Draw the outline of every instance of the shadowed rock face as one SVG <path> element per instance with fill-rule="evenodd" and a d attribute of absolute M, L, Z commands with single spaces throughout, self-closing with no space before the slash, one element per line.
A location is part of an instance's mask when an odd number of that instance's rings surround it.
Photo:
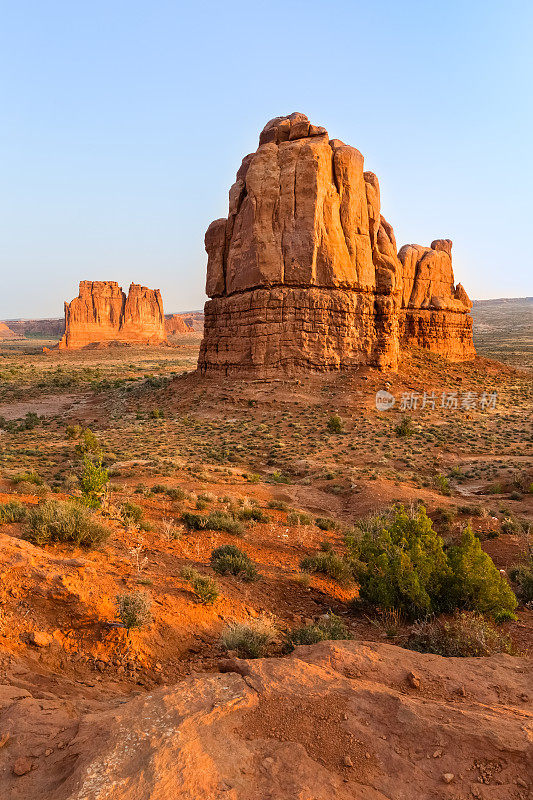
<path fill-rule="evenodd" d="M 65 303 L 65 332 L 59 344 L 59 349 L 76 349 L 91 345 L 115 342 L 150 344 L 159 344 L 166 341 L 162 298 L 159 290 L 154 290 L 132 283 L 127 296 L 115 281 L 81 281 L 79 287 L 79 296 L 69 303 Z"/>
<path fill-rule="evenodd" d="M 260 372 L 343 369 L 366 363 L 383 368 L 396 368 L 401 346 L 420 345 L 459 361 L 474 357 L 468 296 L 460 285 L 455 289 L 451 260 L 451 240 L 435 240 L 429 248 L 408 244 L 398 255 L 393 229 L 381 215 L 379 184 L 375 174 L 364 171 L 364 158 L 357 149 L 330 138 L 324 128 L 312 125 L 303 113 L 272 119 L 261 132 L 258 151 L 245 157 L 229 194 L 229 215 L 210 224 L 205 239 L 208 258 L 206 291 L 211 300 L 206 304 L 204 338 L 199 359 L 200 370 L 250 370 Z"/>

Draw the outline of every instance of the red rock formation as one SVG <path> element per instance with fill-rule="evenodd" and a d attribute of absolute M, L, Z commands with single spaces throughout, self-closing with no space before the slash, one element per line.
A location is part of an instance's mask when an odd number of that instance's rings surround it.
<path fill-rule="evenodd" d="M 24 338 L 24 337 L 17 333 L 12 330 L 8 325 L 3 322 L 0 322 L 0 341 Z"/>
<path fill-rule="evenodd" d="M 363 362 L 386 368 L 397 368 L 400 346 L 417 344 L 459 361 L 474 357 L 468 299 L 462 287 L 454 288 L 451 264 L 451 241 L 438 239 L 430 248 L 411 246 L 401 249 L 399 258 L 392 228 L 380 214 L 379 182 L 373 173 L 363 171 L 363 156 L 356 149 L 334 139 L 329 141 L 326 129 L 312 125 L 302 113 L 272 119 L 261 132 L 258 151 L 245 157 L 229 194 L 229 218 L 214 221 L 207 230 L 205 240 L 208 257 L 206 291 L 211 300 L 206 303 L 204 336 L 199 359 L 199 370 L 250 370 L 267 374 L 279 371 L 346 369 Z"/>
<path fill-rule="evenodd" d="M 115 281 L 81 281 L 79 287 L 79 296 L 69 303 L 65 303 L 65 332 L 59 344 L 59 349 L 78 349 L 86 346 L 114 342 L 149 344 L 160 344 L 166 340 L 162 299 L 159 290 L 153 290 L 131 283 L 127 297 Z"/>
<path fill-rule="evenodd" d="M 188 320 L 190 323 L 190 318 L 185 318 L 179 314 L 173 314 L 165 319 L 165 330 L 168 335 L 179 335 L 193 333 L 192 323 L 188 325 Z"/>
<path fill-rule="evenodd" d="M 449 658 L 416 652 L 381 642 L 335 641 L 297 648 L 289 657 L 251 660 L 227 659 L 220 665 L 221 673 L 194 673 L 177 684 L 103 702 L 92 694 L 80 701 L 78 692 L 57 697 L 54 681 L 43 691 L 46 674 L 33 684 L 27 668 L 18 667 L 17 682 L 0 684 L 0 722 L 4 745 L 0 750 L 0 797 L 13 800 L 29 798 L 52 800 L 273 800 L 428 800 L 462 798 L 505 800 L 529 799 L 532 786 L 531 698 L 532 660 L 500 654 L 483 658 Z"/>

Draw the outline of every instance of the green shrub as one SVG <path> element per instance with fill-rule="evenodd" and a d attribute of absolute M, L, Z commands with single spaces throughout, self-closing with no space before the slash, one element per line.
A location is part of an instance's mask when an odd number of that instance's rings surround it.
<path fill-rule="evenodd" d="M 510 639 L 486 620 L 479 612 L 463 612 L 455 613 L 451 619 L 433 619 L 421 622 L 416 625 L 407 643 L 408 648 L 419 652 L 430 653 L 448 657 L 476 657 L 487 656 L 498 653 L 513 653 L 513 648 Z"/>
<path fill-rule="evenodd" d="M 61 501 L 50 500 L 40 504 L 28 511 L 27 518 L 27 526 L 23 537 L 37 545 L 42 545 L 52 542 L 66 542 L 89 548 L 100 545 L 108 538 L 110 533 L 109 529 L 96 520 L 91 512 L 85 507 Z"/>
<path fill-rule="evenodd" d="M 151 601 L 148 595 L 138 591 L 117 596 L 115 601 L 118 619 L 119 618 L 129 634 L 132 628 L 140 629 L 151 621 Z"/>
<path fill-rule="evenodd" d="M 330 518 L 320 517 L 315 518 L 315 524 L 320 530 L 327 531 L 333 530 L 337 528 L 337 523 Z"/>
<path fill-rule="evenodd" d="M 398 437 L 406 437 L 411 436 L 414 432 L 414 427 L 411 418 L 408 416 L 403 416 L 399 424 L 395 428 L 395 432 Z"/>
<path fill-rule="evenodd" d="M 223 575 L 231 574 L 236 576 L 247 582 L 251 582 L 257 580 L 259 576 L 256 566 L 249 556 L 234 545 L 223 545 L 212 551 L 210 558 L 211 565 L 216 572 Z"/>
<path fill-rule="evenodd" d="M 99 440 L 90 428 L 85 428 L 81 434 L 80 440 L 74 449 L 82 455 L 88 455 L 90 454 L 97 459 L 101 459 L 102 453 L 102 449 Z"/>
<path fill-rule="evenodd" d="M 513 582 L 517 584 L 517 594 L 523 602 L 530 603 L 533 601 L 533 554 L 527 560 L 512 567 L 510 571 L 510 577 Z"/>
<path fill-rule="evenodd" d="M 434 478 L 435 485 L 437 489 L 442 495 L 447 496 L 451 496 L 451 490 L 448 478 L 445 475 L 439 474 Z"/>
<path fill-rule="evenodd" d="M 342 432 L 343 428 L 343 424 L 342 420 L 338 414 L 334 414 L 329 417 L 327 422 L 327 426 L 328 430 L 332 433 L 338 434 Z"/>
<path fill-rule="evenodd" d="M 23 482 L 39 486 L 42 486 L 44 482 L 42 478 L 36 471 L 32 470 L 30 471 L 22 472 L 15 475 L 11 477 L 11 481 L 15 484 L 18 484 Z"/>
<path fill-rule="evenodd" d="M 125 501 L 120 508 L 120 516 L 126 524 L 138 524 L 141 520 L 143 516 L 143 510 L 141 506 L 130 501 Z"/>
<path fill-rule="evenodd" d="M 450 548 L 447 555 L 451 571 L 446 582 L 443 605 L 453 608 L 464 608 L 491 614 L 497 619 L 504 615 L 512 614 L 517 604 L 516 598 L 504 576 L 497 569 L 489 555 L 482 550 L 480 542 L 468 525 L 463 533 L 460 544 Z"/>
<path fill-rule="evenodd" d="M 103 467 L 101 458 L 94 459 L 85 454 L 83 458 L 82 467 L 79 479 L 84 501 L 90 508 L 97 508 L 101 506 L 104 497 L 107 491 L 109 480 L 109 474 L 107 469 Z"/>
<path fill-rule="evenodd" d="M 482 551 L 480 543 L 469 527 L 464 531 L 461 543 L 445 553 L 441 537 L 435 532 L 423 505 L 410 513 L 399 505 L 391 513 L 378 516 L 362 525 L 360 538 L 352 537 L 347 544 L 360 585 L 360 598 L 383 608 L 397 609 L 414 618 L 444 610 L 450 611 L 461 608 L 490 613 L 497 619 L 512 613 L 516 605 L 516 599 L 505 579 L 496 568 L 490 557 Z"/>
<path fill-rule="evenodd" d="M 27 510 L 24 505 L 17 501 L 11 501 L 4 504 L 0 504 L 0 524 L 13 523 L 21 522 L 26 518 Z"/>
<path fill-rule="evenodd" d="M 449 574 L 449 569 L 441 537 L 437 535 L 423 507 L 419 507 L 414 513 L 408 513 L 402 506 L 398 506 L 391 513 L 375 517 L 363 526 L 361 538 L 352 540 L 349 546 L 356 565 L 357 576 L 360 584 L 360 598 L 380 607 L 400 610 L 408 616 L 417 617 L 434 611 L 440 599 L 443 585 Z"/>
<path fill-rule="evenodd" d="M 353 579 L 353 573 L 352 568 L 346 560 L 342 558 L 331 549 L 326 552 L 321 552 L 311 556 L 307 556 L 302 559 L 300 566 L 303 571 L 313 573 L 320 573 L 327 576 L 341 584 L 349 584 Z"/>
<path fill-rule="evenodd" d="M 180 501 L 184 500 L 186 496 L 186 492 L 179 487 L 175 488 L 169 488 L 165 490 L 167 495 L 171 500 L 176 501 Z"/>
<path fill-rule="evenodd" d="M 73 425 L 68 425 L 65 431 L 67 438 L 71 440 L 80 438 L 82 431 L 82 427 L 78 424 Z"/>
<path fill-rule="evenodd" d="M 279 470 L 274 470 L 276 471 L 272 472 L 268 478 L 269 482 L 277 484 L 291 484 L 291 479 L 287 476 L 282 474 Z"/>
<path fill-rule="evenodd" d="M 271 622 L 263 618 L 260 618 L 249 623 L 236 623 L 229 626 L 222 633 L 222 643 L 226 650 L 234 650 L 242 658 L 258 658 L 264 655 L 274 640 L 277 632 Z"/>
<path fill-rule="evenodd" d="M 251 520 L 262 523 L 267 523 L 272 519 L 259 508 L 253 507 L 247 507 L 239 510 L 237 515 L 240 520 Z"/>
<path fill-rule="evenodd" d="M 287 511 L 288 509 L 288 505 L 285 501 L 275 500 L 271 500 L 267 502 L 267 507 L 271 509 L 274 509 L 282 511 Z"/>
<path fill-rule="evenodd" d="M 222 531 L 239 536 L 243 534 L 245 529 L 242 523 L 237 520 L 231 515 L 219 511 L 215 511 L 207 515 L 196 514 L 192 512 L 185 512 L 182 516 L 181 521 L 189 530 L 211 530 Z"/>
<path fill-rule="evenodd" d="M 349 639 L 351 636 L 346 625 L 341 618 L 333 614 L 329 614 L 326 618 L 321 619 L 319 622 L 307 625 L 293 630 L 289 632 L 286 638 L 286 650 L 292 650 L 295 646 L 315 644 L 321 641 Z"/>
<path fill-rule="evenodd" d="M 312 524 L 312 519 L 310 515 L 303 512 L 294 511 L 287 514 L 287 524 L 291 526 L 308 525 Z"/>
<path fill-rule="evenodd" d="M 219 598 L 219 591 L 218 586 L 215 580 L 208 576 L 202 575 L 193 568 L 189 566 L 182 568 L 181 573 L 182 577 L 189 581 L 195 594 L 203 604 L 212 605 Z"/>

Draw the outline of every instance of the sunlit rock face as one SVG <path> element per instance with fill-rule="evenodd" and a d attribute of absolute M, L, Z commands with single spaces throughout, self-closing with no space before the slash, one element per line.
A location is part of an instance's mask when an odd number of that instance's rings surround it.
<path fill-rule="evenodd" d="M 204 237 L 208 256 L 206 292 L 210 298 L 205 307 L 205 327 L 199 362 L 200 371 L 251 371 L 261 373 L 337 370 L 349 369 L 363 363 L 396 370 L 402 347 L 418 345 L 458 361 L 474 357 L 469 297 L 461 286 L 454 287 L 450 240 L 437 240 L 428 248 L 410 244 L 397 252 L 393 229 L 380 213 L 379 183 L 374 173 L 364 171 L 364 158 L 358 150 L 330 137 L 324 128 L 311 124 L 305 115 L 296 113 L 269 121 L 261 133 L 257 151 L 245 157 L 229 192 L 229 217 L 212 222 Z"/>
<path fill-rule="evenodd" d="M 59 349 L 77 349 L 88 346 L 116 342 L 147 344 L 160 344 L 166 341 L 165 323 L 162 299 L 159 290 L 154 290 L 132 283 L 127 296 L 115 281 L 81 281 L 79 287 L 79 295 L 69 303 L 65 303 L 65 332 L 59 344 Z"/>

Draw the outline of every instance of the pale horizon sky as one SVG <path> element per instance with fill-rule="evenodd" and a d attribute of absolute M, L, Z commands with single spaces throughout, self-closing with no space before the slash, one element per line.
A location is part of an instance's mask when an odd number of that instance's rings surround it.
<path fill-rule="evenodd" d="M 131 281 L 161 289 L 167 313 L 203 308 L 205 271 L 204 233 L 211 220 L 227 215 L 227 194 L 243 156 L 256 149 L 260 130 L 271 117 L 298 111 L 363 153 L 366 169 L 376 172 L 381 186 L 382 212 L 394 228 L 398 245 L 411 242 L 428 245 L 435 238 L 452 238 L 455 276 L 473 299 L 533 296 L 531 231 L 533 170 L 530 133 L 533 126 L 533 4 L 526 0 L 450 0 L 446 4 L 424 0 L 384 0 L 380 3 L 340 0 L 333 5 L 315 0 L 221 3 L 200 0 L 192 4 L 167 0 L 97 0 L 72 3 L 65 0 L 0 0 L 0 158 L 3 190 L 0 205 L 0 319 L 61 317 L 64 301 L 77 296 L 79 280 L 117 280 L 126 291 Z"/>

